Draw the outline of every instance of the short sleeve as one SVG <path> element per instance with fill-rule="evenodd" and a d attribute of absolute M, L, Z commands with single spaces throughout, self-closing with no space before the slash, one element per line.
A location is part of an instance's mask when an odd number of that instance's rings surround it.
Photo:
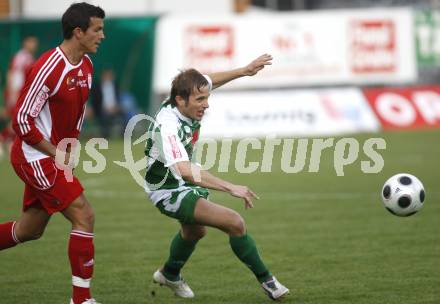
<path fill-rule="evenodd" d="M 162 126 L 160 129 L 161 153 L 166 167 L 172 166 L 174 164 L 178 162 L 185 161 L 189 161 L 189 158 L 183 144 L 180 139 L 178 135 L 178 127 L 175 123 L 170 125 Z"/>

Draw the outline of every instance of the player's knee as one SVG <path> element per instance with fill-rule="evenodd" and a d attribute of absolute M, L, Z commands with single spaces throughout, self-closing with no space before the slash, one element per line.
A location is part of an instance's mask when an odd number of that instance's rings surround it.
<path fill-rule="evenodd" d="M 16 231 L 16 235 L 19 241 L 21 242 L 25 242 L 29 241 L 36 240 L 40 239 L 43 235 L 44 234 L 44 230 L 38 230 L 34 231 Z"/>
<path fill-rule="evenodd" d="M 201 228 L 196 230 L 193 237 L 195 238 L 193 239 L 199 240 L 203 238 L 206 234 L 207 233 L 207 229 L 205 227 L 201 227 Z"/>
<path fill-rule="evenodd" d="M 45 231 L 43 231 L 34 233 L 30 236 L 30 240 L 37 240 L 41 238 L 43 236 L 44 232 Z"/>
<path fill-rule="evenodd" d="M 73 223 L 74 229 L 78 229 L 83 231 L 92 232 L 93 230 L 95 220 L 95 216 L 92 208 L 84 208 L 80 214 L 73 221 Z"/>
<path fill-rule="evenodd" d="M 235 213 L 234 216 L 232 216 L 229 224 L 228 231 L 231 236 L 241 236 L 245 234 L 246 232 L 245 222 L 244 221 L 242 217 L 237 213 Z"/>
<path fill-rule="evenodd" d="M 199 240 L 203 238 L 207 233 L 207 229 L 203 226 L 197 229 L 189 230 L 183 229 L 181 233 L 182 233 L 182 238 L 186 240 L 198 241 Z"/>
<path fill-rule="evenodd" d="M 82 218 L 82 222 L 86 225 L 93 228 L 95 220 L 95 215 L 92 209 L 90 207 L 89 209 L 85 211 Z"/>

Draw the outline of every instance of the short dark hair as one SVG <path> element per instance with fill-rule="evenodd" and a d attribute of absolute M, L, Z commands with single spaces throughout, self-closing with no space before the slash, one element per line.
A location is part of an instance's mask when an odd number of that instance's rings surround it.
<path fill-rule="evenodd" d="M 172 82 L 172 86 L 170 94 L 170 98 L 171 104 L 176 105 L 176 99 L 175 101 L 176 96 L 180 96 L 186 101 L 188 101 L 189 96 L 193 93 L 195 89 L 199 90 L 204 87 L 209 85 L 208 80 L 198 71 L 194 69 L 189 69 L 181 71 L 178 75 L 176 75 Z"/>
<path fill-rule="evenodd" d="M 65 12 L 62 17 L 62 23 L 63 35 L 64 39 L 70 39 L 73 35 L 73 30 L 78 27 L 84 32 L 87 30 L 90 24 L 90 18 L 95 17 L 103 19 L 105 18 L 105 13 L 103 9 L 98 6 L 91 5 L 85 2 L 72 4 Z"/>

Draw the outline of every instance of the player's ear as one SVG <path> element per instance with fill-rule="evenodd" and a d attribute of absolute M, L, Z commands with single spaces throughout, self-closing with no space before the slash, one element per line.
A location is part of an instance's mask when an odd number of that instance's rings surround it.
<path fill-rule="evenodd" d="M 83 32 L 80 27 L 76 27 L 72 32 L 73 36 L 75 36 L 75 38 L 80 39 L 83 34 Z"/>
<path fill-rule="evenodd" d="M 185 105 L 185 100 L 179 95 L 178 94 L 175 98 L 177 105 L 181 107 Z"/>

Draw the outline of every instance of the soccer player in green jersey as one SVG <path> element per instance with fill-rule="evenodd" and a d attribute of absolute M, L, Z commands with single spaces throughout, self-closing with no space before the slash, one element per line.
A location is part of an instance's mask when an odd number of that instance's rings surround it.
<path fill-rule="evenodd" d="M 235 254 L 254 274 L 269 297 L 274 300 L 278 299 L 289 293 L 288 289 L 277 281 L 262 261 L 254 241 L 246 229 L 243 218 L 235 211 L 208 200 L 208 189 L 222 191 L 244 200 L 246 210 L 253 207 L 252 200 L 258 196 L 246 186 L 233 184 L 214 176 L 207 171 L 202 170 L 198 165 L 191 162 L 194 145 L 198 138 L 200 123 L 208 106 L 208 99 L 212 90 L 232 80 L 245 76 L 252 76 L 271 63 L 272 57 L 265 53 L 244 67 L 228 71 L 203 75 L 194 69 L 183 70 L 174 78 L 169 98 L 163 103 L 155 118 L 155 122 L 151 124 L 145 152 L 148 160 L 146 176 L 146 190 L 151 200 L 161 213 L 180 221 L 181 229 L 171 242 L 169 258 L 162 267 L 153 274 L 153 281 L 168 287 L 178 296 L 191 299 L 195 295 L 179 273 L 193 252 L 197 243 L 206 233 L 206 226 L 217 228 L 228 234 L 231 248 Z"/>

